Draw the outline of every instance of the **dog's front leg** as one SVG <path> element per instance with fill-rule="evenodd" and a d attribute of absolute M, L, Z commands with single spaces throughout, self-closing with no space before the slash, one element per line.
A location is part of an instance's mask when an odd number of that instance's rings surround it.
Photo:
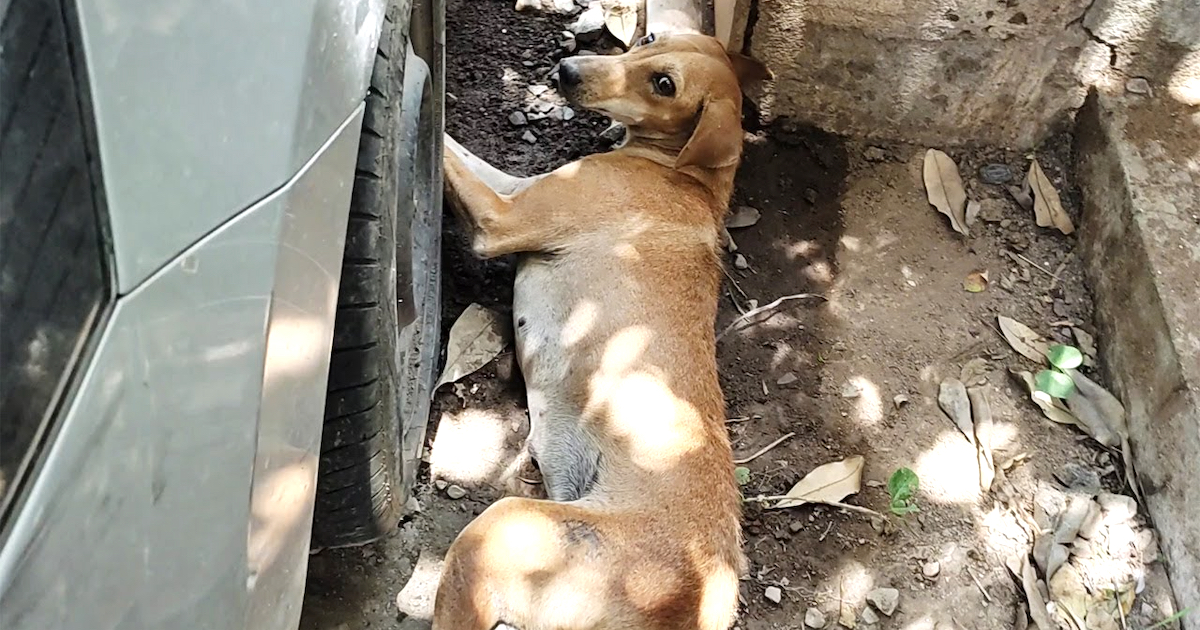
<path fill-rule="evenodd" d="M 472 247 L 477 255 L 488 258 L 514 253 L 544 251 L 555 248 L 563 237 L 563 229 L 555 219 L 556 213 L 541 211 L 540 195 L 527 195 L 537 180 L 513 195 L 499 194 L 475 173 L 454 150 L 447 146 L 444 155 L 446 198 L 456 212 L 473 230 Z"/>

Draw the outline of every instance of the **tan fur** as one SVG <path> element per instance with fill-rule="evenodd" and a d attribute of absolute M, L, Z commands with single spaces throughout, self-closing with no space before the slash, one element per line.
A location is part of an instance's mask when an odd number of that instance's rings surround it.
<path fill-rule="evenodd" d="M 576 429 L 600 456 L 594 483 L 578 500 L 565 502 L 509 497 L 489 507 L 460 534 L 448 552 L 435 606 L 433 630 L 492 630 L 499 622 L 520 630 L 726 630 L 734 622 L 741 568 L 740 497 L 735 481 L 715 357 L 714 327 L 720 281 L 719 239 L 742 147 L 740 81 L 768 76 L 757 62 L 727 55 L 715 38 L 667 36 L 617 57 L 573 58 L 580 81 L 567 94 L 576 104 L 605 112 L 627 125 L 630 137 L 621 149 L 581 159 L 533 181 L 510 196 L 496 193 L 455 151 L 446 151 L 446 192 L 452 206 L 473 229 L 473 249 L 483 257 L 522 253 L 514 304 L 520 363 L 528 385 L 533 426 Z M 668 71 L 675 81 L 675 95 L 668 98 L 650 89 L 653 76 Z"/>

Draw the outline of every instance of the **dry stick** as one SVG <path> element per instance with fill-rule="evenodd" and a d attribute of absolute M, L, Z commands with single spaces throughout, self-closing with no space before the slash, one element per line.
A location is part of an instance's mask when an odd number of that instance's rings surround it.
<path fill-rule="evenodd" d="M 726 419 L 725 424 L 732 424 L 736 423 L 745 422 L 751 419 L 750 416 L 743 416 L 739 417 L 731 418 Z"/>
<path fill-rule="evenodd" d="M 1016 260 L 1024 263 L 1058 280 L 1062 279 L 1055 273 L 1047 270 L 1043 268 L 1038 264 L 1032 260 L 1021 254 L 1005 250 L 1005 253 Z"/>
<path fill-rule="evenodd" d="M 1122 630 L 1128 630 L 1128 627 L 1126 618 L 1120 598 L 1119 590 L 1116 583 L 1114 581 L 1113 588 L 1113 594 L 1118 611 L 1120 615 Z"/>
<path fill-rule="evenodd" d="M 753 454 L 745 458 L 733 460 L 735 464 L 739 465 L 748 463 L 768 452 L 789 438 L 794 437 L 795 433 L 793 432 L 789 432 Z"/>
<path fill-rule="evenodd" d="M 1060 276 L 1071 258 L 1069 253 L 1059 264 L 1052 275 L 1053 279 L 1048 287 L 1047 291 L 1052 291 L 1056 286 L 1059 280 L 1061 279 Z"/>
<path fill-rule="evenodd" d="M 790 300 L 809 298 L 814 298 L 826 299 L 823 295 L 805 293 L 799 294 L 784 296 L 777 299 L 769 304 L 752 309 L 738 317 L 715 338 L 718 341 L 735 328 L 740 323 L 758 314 L 775 309 L 783 303 Z"/>
<path fill-rule="evenodd" d="M 808 501 L 785 495 L 779 495 L 777 496 L 755 497 L 745 498 L 743 502 L 754 503 L 763 503 L 775 501 L 802 501 L 804 503 L 809 503 L 826 505 L 864 514 L 875 517 L 884 518 L 883 514 L 868 508 L 834 501 Z"/>
<path fill-rule="evenodd" d="M 736 279 L 730 274 L 723 264 L 721 267 L 722 271 L 726 277 L 731 283 L 732 285 L 743 298 L 744 299 L 749 300 L 750 299 L 744 290 L 740 286 Z"/>
<path fill-rule="evenodd" d="M 967 566 L 966 569 L 969 575 L 988 603 L 992 603 L 992 599 L 979 580 L 969 566 Z"/>

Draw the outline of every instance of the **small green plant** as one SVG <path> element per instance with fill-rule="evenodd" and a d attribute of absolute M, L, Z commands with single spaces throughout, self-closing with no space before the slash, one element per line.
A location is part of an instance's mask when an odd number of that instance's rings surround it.
<path fill-rule="evenodd" d="M 739 486 L 743 486 L 749 483 L 750 479 L 750 469 L 740 466 L 734 469 L 734 473 L 736 482 Z"/>
<path fill-rule="evenodd" d="M 1168 626 L 1168 625 L 1178 621 L 1192 612 L 1193 608 L 1192 607 L 1188 607 L 1153 625 L 1145 629 L 1148 630 L 1154 630 Z"/>
<path fill-rule="evenodd" d="M 898 516 L 903 516 L 920 510 L 914 500 L 919 487 L 919 479 L 916 473 L 908 468 L 899 468 L 891 476 L 887 484 L 887 489 L 891 499 L 889 508 L 892 513 Z"/>
<path fill-rule="evenodd" d="M 1053 369 L 1039 371 L 1035 377 L 1035 394 L 1045 399 L 1057 398 L 1064 399 L 1070 396 L 1075 390 L 1075 385 L 1068 371 L 1079 367 L 1083 362 L 1083 356 L 1080 350 L 1073 346 L 1058 344 L 1052 346 L 1047 350 L 1046 355 Z"/>

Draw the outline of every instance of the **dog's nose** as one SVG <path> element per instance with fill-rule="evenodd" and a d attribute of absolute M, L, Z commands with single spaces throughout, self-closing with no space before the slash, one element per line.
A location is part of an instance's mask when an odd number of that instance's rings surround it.
<path fill-rule="evenodd" d="M 581 78 L 578 66 L 574 59 L 569 58 L 561 60 L 558 71 L 558 80 L 560 87 L 568 89 L 575 87 L 580 84 Z"/>

